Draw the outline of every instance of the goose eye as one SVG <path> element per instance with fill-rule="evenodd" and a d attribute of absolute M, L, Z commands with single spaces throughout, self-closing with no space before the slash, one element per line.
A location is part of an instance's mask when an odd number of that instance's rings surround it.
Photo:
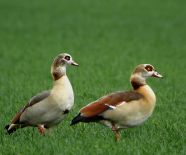
<path fill-rule="evenodd" d="M 64 57 L 68 62 L 70 60 L 70 56 L 66 56 Z"/>
<path fill-rule="evenodd" d="M 144 68 L 148 71 L 152 71 L 153 70 L 152 66 L 149 66 L 149 65 Z"/>

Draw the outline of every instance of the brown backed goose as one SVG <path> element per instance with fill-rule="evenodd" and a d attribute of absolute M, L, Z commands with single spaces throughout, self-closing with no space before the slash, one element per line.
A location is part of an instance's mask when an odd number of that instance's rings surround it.
<path fill-rule="evenodd" d="M 156 71 L 152 65 L 148 64 L 141 64 L 136 67 L 133 72 L 130 79 L 133 89 L 132 91 L 120 92 L 116 92 L 105 96 L 93 102 L 82 108 L 77 116 L 71 121 L 71 125 L 81 122 L 98 122 L 103 124 L 111 128 L 115 135 L 116 140 L 120 140 L 120 135 L 119 130 L 123 128 L 128 128 L 137 126 L 141 124 L 147 120 L 151 116 L 155 106 L 156 101 L 156 97 L 153 91 L 150 86 L 146 82 L 146 78 L 151 77 L 162 78 L 162 76 Z"/>

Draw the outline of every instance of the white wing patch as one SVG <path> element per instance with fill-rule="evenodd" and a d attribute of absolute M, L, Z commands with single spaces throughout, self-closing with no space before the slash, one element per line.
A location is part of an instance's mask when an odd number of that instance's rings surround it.
<path fill-rule="evenodd" d="M 128 103 L 124 101 L 122 102 L 116 106 L 111 105 L 107 104 L 104 105 L 108 106 L 110 110 L 113 110 L 117 108 L 115 107 L 121 106 L 126 103 Z"/>
<path fill-rule="evenodd" d="M 110 105 L 106 104 L 104 104 L 110 108 L 108 109 L 111 109 L 112 110 L 116 108 L 117 107 Z"/>
<path fill-rule="evenodd" d="M 128 103 L 124 101 L 119 104 L 116 106 L 120 106 L 126 103 Z"/>

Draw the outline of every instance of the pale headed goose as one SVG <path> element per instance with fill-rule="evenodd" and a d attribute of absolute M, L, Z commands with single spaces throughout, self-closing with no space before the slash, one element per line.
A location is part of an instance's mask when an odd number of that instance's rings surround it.
<path fill-rule="evenodd" d="M 22 108 L 15 116 L 12 120 L 10 124 L 5 127 L 7 131 L 9 134 L 15 131 L 16 129 L 21 128 L 28 126 L 38 127 L 39 132 L 42 134 L 44 133 L 46 128 L 49 128 L 59 123 L 63 120 L 65 115 L 69 112 L 72 107 L 74 103 L 74 95 L 72 87 L 70 82 L 66 74 L 66 69 L 67 65 L 71 65 L 78 66 L 78 64 L 74 61 L 70 55 L 66 53 L 62 53 L 57 56 L 54 60 L 51 67 L 51 73 L 54 81 L 53 86 L 53 88 L 49 91 L 45 91 L 31 98 L 27 105 Z"/>
<path fill-rule="evenodd" d="M 120 92 L 116 92 L 105 96 L 93 102 L 82 108 L 77 116 L 72 120 L 71 125 L 73 125 L 79 122 L 98 122 L 110 127 L 115 134 L 116 140 L 119 140 L 120 136 L 119 130 L 123 128 L 128 128 L 137 126 L 141 124 L 148 119 L 151 115 L 154 109 L 156 101 L 156 97 L 152 89 L 147 85 L 146 80 L 149 77 L 153 77 L 162 78 L 162 76 L 156 71 L 152 65 L 148 64 L 142 64 L 137 66 L 131 76 L 130 80 L 133 87 L 133 91 Z"/>

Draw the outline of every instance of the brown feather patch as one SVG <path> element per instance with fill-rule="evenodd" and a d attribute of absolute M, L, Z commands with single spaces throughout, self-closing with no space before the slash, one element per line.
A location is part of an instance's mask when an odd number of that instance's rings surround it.
<path fill-rule="evenodd" d="M 63 57 L 64 56 L 60 55 L 56 58 L 55 59 L 52 66 L 53 70 L 52 72 L 53 78 L 54 80 L 58 80 L 59 79 L 64 75 L 58 68 L 59 66 L 65 63 L 63 59 Z"/>
<path fill-rule="evenodd" d="M 132 86 L 134 90 L 138 89 L 139 88 L 145 84 L 140 83 L 136 81 L 131 81 Z"/>
<path fill-rule="evenodd" d="M 60 71 L 55 70 L 54 72 L 53 70 L 52 76 L 53 74 L 53 78 L 55 81 L 61 78 L 63 75 Z"/>
<path fill-rule="evenodd" d="M 145 68 L 147 71 L 151 71 L 154 70 L 153 66 L 149 65 L 146 65 Z"/>
<path fill-rule="evenodd" d="M 109 106 L 106 106 L 109 105 L 115 106 L 117 105 L 124 101 L 127 102 L 129 102 L 133 100 L 137 100 L 143 97 L 142 95 L 138 93 L 133 91 L 128 91 L 130 92 L 118 92 L 105 96 L 94 102 L 86 106 L 80 110 L 81 114 L 86 117 L 93 117 L 100 114 L 109 109 Z M 105 105 L 106 103 L 107 105 Z"/>

